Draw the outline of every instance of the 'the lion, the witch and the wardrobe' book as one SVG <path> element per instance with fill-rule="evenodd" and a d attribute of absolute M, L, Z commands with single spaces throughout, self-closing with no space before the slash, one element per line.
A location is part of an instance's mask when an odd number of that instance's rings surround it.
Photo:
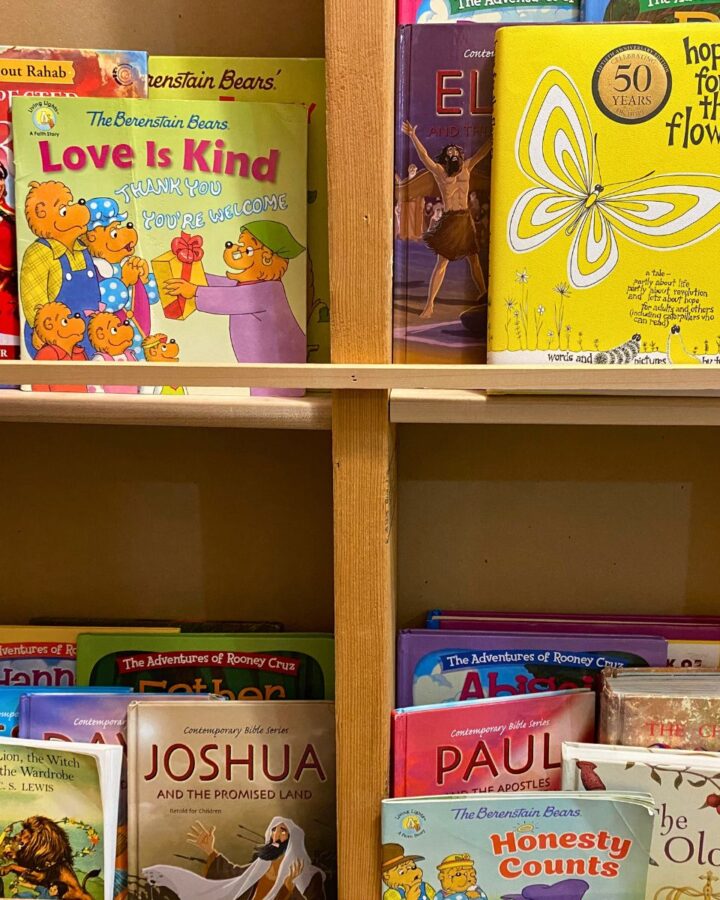
<path fill-rule="evenodd" d="M 133 687 L 138 693 L 215 693 L 231 700 L 326 700 L 334 698 L 334 645 L 332 636 L 312 633 L 248 634 L 201 634 L 185 633 L 173 635 L 82 635 L 79 641 L 78 662 L 78 679 L 81 684 Z"/>
<path fill-rule="evenodd" d="M 489 226 L 491 125 L 494 43 L 497 24 L 464 24 L 450 26 L 411 25 L 398 28 L 397 49 L 393 304 L 393 361 L 403 363 L 479 363 L 485 360 L 487 317 L 487 281 Z"/>
<path fill-rule="evenodd" d="M 0 744 L 0 897 L 72 897 L 96 900 L 112 900 L 114 893 L 114 869 L 122 752 L 119 746 L 70 743 L 61 745 L 39 741 L 1 739 Z"/>
<path fill-rule="evenodd" d="M 561 750 L 564 741 L 587 741 L 595 738 L 596 694 L 587 688 L 489 699 L 479 703 L 474 701 L 398 709 L 393 712 L 393 796 L 398 797 L 441 794 L 557 790 L 561 787 Z"/>
<path fill-rule="evenodd" d="M 138 702 L 130 705 L 128 719 L 130 840 L 130 890 L 160 900 L 247 900 L 259 896 L 292 900 L 336 900 L 335 856 L 336 852 L 334 705 L 326 702 L 236 702 L 196 704 L 191 701 L 182 704 Z"/>
<path fill-rule="evenodd" d="M 407 798 L 382 802 L 382 898 L 390 900 L 411 896 L 433 898 L 475 898 L 479 900 L 640 900 L 644 897 L 655 811 L 649 794 L 616 792 L 599 795 L 565 792 L 527 793 L 511 796 L 496 795 Z"/>
<path fill-rule="evenodd" d="M 13 102 L 13 126 L 16 161 L 17 228 L 20 269 L 21 354 L 24 358 L 51 361 L 150 362 L 301 363 L 306 361 L 307 110 L 298 104 L 191 101 L 21 97 Z M 229 389 L 188 387 L 176 383 L 164 365 L 155 385 L 119 386 L 96 384 L 75 386 L 74 391 L 137 394 L 225 393 Z M 253 394 L 279 393 L 274 388 L 256 388 Z M 37 384 L 35 390 L 58 390 L 57 386 Z"/>
<path fill-rule="evenodd" d="M 621 669 L 627 666 L 665 665 L 667 657 L 667 642 L 659 637 L 591 634 L 584 636 L 531 633 L 464 631 L 446 631 L 412 629 L 400 631 L 398 638 L 397 689 L 399 707 L 436 704 L 598 686 L 605 667 Z"/>
<path fill-rule="evenodd" d="M 691 22 L 686 24 L 589 24 L 579 28 L 514 27 L 499 30 L 497 39 L 490 267 L 489 362 L 505 364 L 630 364 L 650 367 L 720 364 L 720 304 L 715 267 L 707 264 L 720 251 L 720 176 L 717 165 L 720 124 L 718 93 L 720 46 L 716 23 Z"/>
<path fill-rule="evenodd" d="M 567 790 L 604 791 L 645 791 L 653 796 L 657 813 L 645 900 L 688 900 L 693 897 L 716 898 L 720 860 L 720 829 L 718 819 L 720 808 L 720 753 L 711 753 L 576 743 L 564 743 L 563 748 L 563 788 Z"/>

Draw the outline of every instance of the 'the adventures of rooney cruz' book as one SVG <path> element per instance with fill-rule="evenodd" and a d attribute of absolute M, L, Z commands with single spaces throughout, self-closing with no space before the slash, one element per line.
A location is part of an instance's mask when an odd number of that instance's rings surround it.
<path fill-rule="evenodd" d="M 185 634 L 169 636 L 135 635 L 80 636 L 78 653 L 78 678 L 81 683 L 95 685 L 124 685 L 133 687 L 138 693 L 176 692 L 218 694 L 232 700 L 321 700 L 334 698 L 334 649 L 332 636 L 315 634 Z"/>
<path fill-rule="evenodd" d="M 307 322 L 308 362 L 330 362 L 329 268 L 325 78 L 325 63 L 323 59 L 307 58 L 227 58 L 152 56 L 149 61 L 149 98 L 154 99 L 216 100 L 249 102 L 302 103 L 307 107 L 308 123 L 308 245 L 304 260 L 307 266 Z"/>
<path fill-rule="evenodd" d="M 421 24 L 521 22 L 527 24 L 533 22 L 544 23 L 574 21 L 579 18 L 579 0 L 398 0 L 398 23 L 402 25 L 416 23 Z"/>
<path fill-rule="evenodd" d="M 0 627 L 0 687 L 67 687 L 75 684 L 78 634 L 90 632 L 131 632 L 136 629 L 128 627 L 108 627 L 86 626 L 69 627 L 41 626 L 19 626 L 12 625 Z M 168 633 L 178 632 L 176 627 L 159 628 L 139 629 L 143 632 Z"/>
<path fill-rule="evenodd" d="M 558 790 L 561 786 L 561 749 L 564 741 L 587 741 L 595 738 L 596 694 L 587 688 L 569 691 L 549 692 L 542 695 L 523 695 L 435 706 L 400 709 L 393 712 L 393 796 L 400 797 L 434 794 L 445 794 Z"/>
<path fill-rule="evenodd" d="M 382 900 L 398 900 L 412 895 L 423 898 L 475 898 L 479 900 L 640 900 L 644 897 L 654 816 L 650 795 L 610 792 L 602 796 L 576 793 L 530 792 L 512 797 L 496 795 L 395 799 L 382 802 Z"/>
<path fill-rule="evenodd" d="M 717 0 L 708 0 L 708 2 L 693 2 L 693 0 L 581 0 L 581 19 L 587 22 L 619 22 L 644 21 L 656 23 L 677 23 L 718 21 L 720 17 Z"/>
<path fill-rule="evenodd" d="M 594 634 L 655 635 L 668 639 L 668 667 L 720 667 L 720 618 L 713 617 L 643 616 L 634 615 L 552 614 L 514 613 L 458 610 L 431 610 L 427 617 L 427 627 L 442 630 L 470 630 L 476 628 L 483 630 L 504 631 L 510 629 L 526 632 L 551 631 L 561 634 Z"/>
<path fill-rule="evenodd" d="M 718 813 L 720 809 L 720 753 L 704 753 L 576 743 L 564 743 L 563 748 L 563 788 L 567 790 L 604 791 L 643 791 L 653 795 L 657 814 L 645 900 L 683 900 L 694 897 L 717 897 L 717 879 L 720 851 Z M 703 888 L 710 888 L 709 894 L 703 892 Z"/>
<path fill-rule="evenodd" d="M 23 357 L 30 359 L 171 362 L 305 362 L 305 335 L 307 184 L 307 110 L 299 105 L 200 101 L 16 98 L 13 107 L 17 203 L 24 211 L 18 222 Z M 172 382 L 165 366 L 157 384 L 145 387 L 75 386 L 75 390 L 162 394 L 207 393 L 208 388 L 187 388 Z M 273 389 L 255 389 L 253 394 L 279 393 Z"/>
<path fill-rule="evenodd" d="M 397 52 L 393 306 L 394 361 L 402 363 L 434 362 L 484 362 L 486 348 L 492 92 L 495 25 L 462 24 L 455 26 L 405 26 L 398 29 Z"/>
<path fill-rule="evenodd" d="M 615 635 L 567 636 L 505 632 L 444 632 L 429 630 L 406 630 L 399 633 L 397 682 L 398 706 L 434 705 L 444 703 L 596 686 L 605 667 L 620 669 L 627 666 L 663 666 L 667 656 L 667 641 L 658 637 L 627 637 Z"/>
<path fill-rule="evenodd" d="M 113 878 L 122 752 L 120 747 L 73 743 L 61 745 L 35 741 L 0 741 L 0 897 L 65 897 L 87 900 L 113 900 Z"/>
<path fill-rule="evenodd" d="M 0 46 L 0 360 L 18 358 L 20 328 L 18 310 L 15 222 L 16 213 L 13 148 L 11 129 L 11 107 L 14 97 L 31 96 L 36 101 L 41 97 L 89 96 L 98 97 L 145 97 L 147 92 L 147 56 L 145 52 L 109 50 L 90 50 Z"/>
<path fill-rule="evenodd" d="M 693 22 L 656 27 L 652 24 L 592 25 L 548 31 L 523 27 L 502 29 L 498 34 L 495 74 L 496 121 L 494 137 L 490 267 L 489 362 L 504 364 L 623 364 L 648 366 L 720 364 L 720 304 L 714 267 L 706 263 L 720 252 L 720 175 L 717 167 L 720 113 L 717 66 L 718 42 L 717 24 Z"/>
<path fill-rule="evenodd" d="M 335 728 L 333 704 L 321 702 L 231 703 L 134 703 L 129 710 L 130 883 L 137 896 L 163 900 L 248 900 L 261 896 L 271 900 L 336 900 Z"/>

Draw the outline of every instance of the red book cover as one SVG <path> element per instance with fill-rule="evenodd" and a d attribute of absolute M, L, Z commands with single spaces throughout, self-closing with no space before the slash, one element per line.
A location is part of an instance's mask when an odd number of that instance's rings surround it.
<path fill-rule="evenodd" d="M 394 797 L 469 793 L 559 790 L 562 786 L 562 741 L 590 741 L 594 740 L 596 699 L 593 691 L 582 689 L 450 704 L 399 709 L 393 713 Z"/>
<path fill-rule="evenodd" d="M 0 359 L 19 359 L 19 328 L 15 227 L 14 170 L 11 124 L 12 98 L 18 96 L 38 97 L 35 124 L 39 131 L 53 130 L 52 109 L 46 97 L 147 97 L 147 53 L 138 51 L 92 50 L 0 46 Z"/>

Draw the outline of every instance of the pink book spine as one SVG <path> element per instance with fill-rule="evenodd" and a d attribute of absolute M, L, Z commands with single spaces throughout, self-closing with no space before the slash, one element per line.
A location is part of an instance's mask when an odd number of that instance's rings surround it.
<path fill-rule="evenodd" d="M 398 25 L 414 24 L 417 20 L 417 14 L 420 4 L 420 0 L 398 0 Z"/>
<path fill-rule="evenodd" d="M 393 797 L 406 797 L 406 771 L 407 749 L 407 715 L 393 711 L 392 716 L 393 773 Z"/>

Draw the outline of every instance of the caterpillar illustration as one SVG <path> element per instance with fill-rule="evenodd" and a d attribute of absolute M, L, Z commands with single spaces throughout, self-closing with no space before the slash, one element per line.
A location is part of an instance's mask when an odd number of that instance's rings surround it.
<path fill-rule="evenodd" d="M 631 364 L 640 352 L 640 347 L 641 335 L 637 332 L 627 341 L 621 345 L 606 351 L 602 351 L 595 354 L 593 360 L 594 364 Z"/>

